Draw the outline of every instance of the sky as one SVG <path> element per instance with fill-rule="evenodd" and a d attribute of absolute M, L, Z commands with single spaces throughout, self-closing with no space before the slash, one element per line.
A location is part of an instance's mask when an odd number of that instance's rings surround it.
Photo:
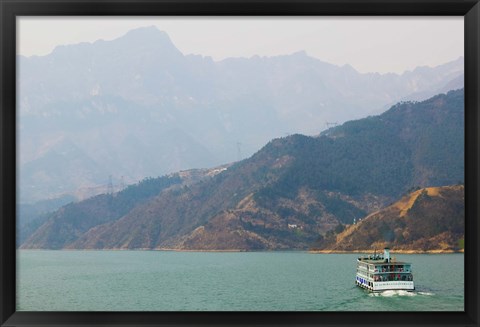
<path fill-rule="evenodd" d="M 306 51 L 308 55 L 329 63 L 341 66 L 348 64 L 360 72 L 401 73 L 419 66 L 436 66 L 456 59 L 464 54 L 464 16 L 436 17 L 260 17 L 127 17 L 47 17 L 17 17 L 17 54 L 28 56 L 36 55 L 41 56 L 49 54 L 56 46 L 84 42 L 93 42 L 100 39 L 111 40 L 120 37 L 130 30 L 146 26 L 156 26 L 167 33 L 177 48 L 184 54 L 197 54 L 211 57 L 217 61 L 230 57 L 272 56 L 289 54 L 300 51 Z"/>

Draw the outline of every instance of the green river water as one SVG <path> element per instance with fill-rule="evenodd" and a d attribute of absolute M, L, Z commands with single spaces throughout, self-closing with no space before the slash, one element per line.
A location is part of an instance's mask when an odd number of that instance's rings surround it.
<path fill-rule="evenodd" d="M 179 252 L 157 251 L 63 251 L 19 250 L 17 254 L 17 310 L 23 311 L 256 311 L 464 311 L 464 254 L 396 255 L 397 260 L 412 262 L 416 288 L 415 292 L 391 291 L 376 294 L 370 293 L 355 286 L 356 254 L 313 254 L 305 252 Z"/>

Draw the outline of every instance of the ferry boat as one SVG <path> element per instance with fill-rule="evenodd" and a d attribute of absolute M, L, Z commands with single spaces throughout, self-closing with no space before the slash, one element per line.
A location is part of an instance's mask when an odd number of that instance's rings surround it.
<path fill-rule="evenodd" d="M 357 260 L 356 285 L 373 292 L 379 292 L 389 290 L 402 290 L 411 291 L 415 290 L 412 272 L 411 263 L 403 262 L 398 262 L 390 258 L 390 248 L 385 248 L 383 254 L 376 254 L 368 256 L 359 257 Z"/>

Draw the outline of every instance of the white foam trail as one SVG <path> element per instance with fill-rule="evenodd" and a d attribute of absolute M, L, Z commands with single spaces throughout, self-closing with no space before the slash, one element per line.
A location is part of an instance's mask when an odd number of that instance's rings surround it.
<path fill-rule="evenodd" d="M 431 296 L 436 295 L 434 293 L 426 292 L 418 292 L 418 294 L 422 295 Z"/>
<path fill-rule="evenodd" d="M 385 290 L 387 291 L 372 293 L 370 293 L 369 296 L 381 296 L 385 297 L 402 296 L 413 296 L 418 295 L 414 292 L 413 292 L 402 290 Z"/>
<path fill-rule="evenodd" d="M 415 296 L 418 295 L 414 292 L 412 292 L 401 290 L 399 290 L 398 293 L 399 296 Z"/>
<path fill-rule="evenodd" d="M 386 297 L 391 297 L 397 295 L 399 295 L 399 291 L 393 290 L 388 290 L 383 292 L 382 291 L 381 296 Z"/>
<path fill-rule="evenodd" d="M 429 296 L 433 296 L 434 294 L 435 293 L 425 292 L 419 292 L 400 290 L 388 290 L 381 292 L 369 293 L 369 296 L 375 297 L 378 296 L 386 297 L 401 296 L 413 296 L 420 295 Z"/>

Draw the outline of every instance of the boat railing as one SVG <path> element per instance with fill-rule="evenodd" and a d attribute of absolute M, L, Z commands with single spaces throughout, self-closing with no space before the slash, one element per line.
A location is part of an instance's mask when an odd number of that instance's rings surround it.
<path fill-rule="evenodd" d="M 379 273 L 388 272 L 388 273 L 392 272 L 409 273 L 411 272 L 411 269 L 401 268 L 391 269 L 388 267 L 383 267 L 385 268 L 375 269 L 374 271 Z"/>
<path fill-rule="evenodd" d="M 407 275 L 400 275 L 392 274 L 390 275 L 375 275 L 374 277 L 374 281 L 378 282 L 389 281 L 413 281 L 413 277 L 411 274 Z"/>

